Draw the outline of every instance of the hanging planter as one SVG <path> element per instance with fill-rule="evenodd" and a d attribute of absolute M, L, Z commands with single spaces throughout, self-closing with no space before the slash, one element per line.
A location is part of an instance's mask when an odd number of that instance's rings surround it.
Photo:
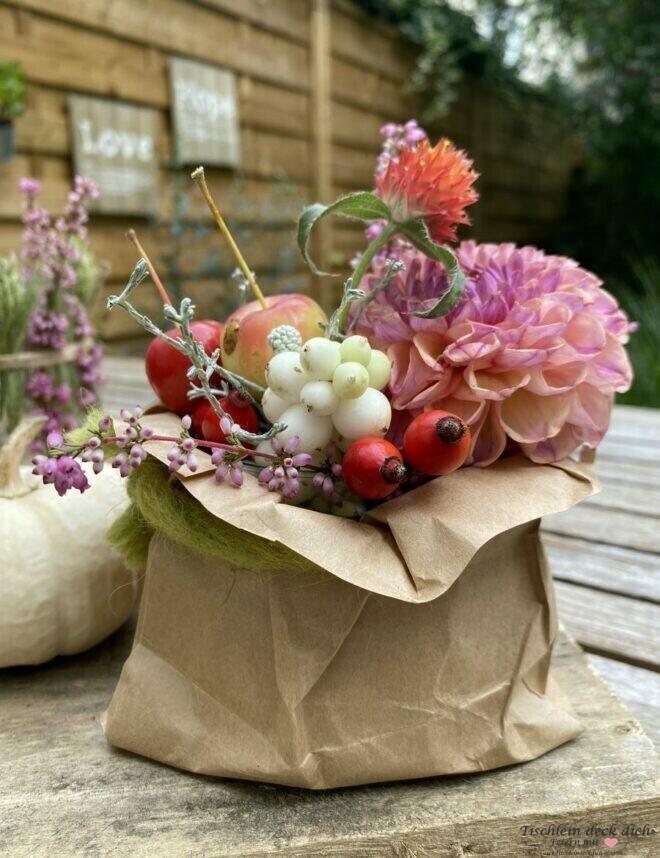
<path fill-rule="evenodd" d="M 0 163 L 5 163 L 11 160 L 15 154 L 15 141 L 14 124 L 10 121 L 0 121 Z"/>
<path fill-rule="evenodd" d="M 26 82 L 24 73 L 18 61 L 0 64 L 0 164 L 8 162 L 15 156 L 15 132 L 13 120 L 23 112 L 26 92 Z"/>

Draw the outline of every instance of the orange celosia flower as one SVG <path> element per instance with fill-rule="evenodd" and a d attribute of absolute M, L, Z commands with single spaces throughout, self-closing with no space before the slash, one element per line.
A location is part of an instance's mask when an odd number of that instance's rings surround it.
<path fill-rule="evenodd" d="M 462 150 L 458 150 L 448 139 L 442 139 L 432 148 L 425 139 L 417 147 L 404 149 L 396 160 L 390 161 L 385 172 L 376 179 L 377 193 L 390 207 L 394 220 L 401 222 L 420 217 L 424 218 L 434 241 L 441 243 L 456 239 L 456 225 L 470 223 L 464 209 L 478 200 L 477 191 L 472 186 L 479 175 L 472 170 L 472 162 Z"/>

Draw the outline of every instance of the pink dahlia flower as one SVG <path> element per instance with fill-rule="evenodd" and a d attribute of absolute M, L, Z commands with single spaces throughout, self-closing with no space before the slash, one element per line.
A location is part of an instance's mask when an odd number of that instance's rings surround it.
<path fill-rule="evenodd" d="M 583 443 L 596 446 L 608 428 L 614 393 L 628 391 L 633 375 L 624 345 L 632 326 L 614 298 L 602 288 L 601 280 L 568 258 L 547 255 L 532 247 L 517 248 L 514 244 L 477 244 L 469 240 L 459 245 L 457 256 L 468 278 L 464 297 L 446 317 L 424 320 L 409 314 L 429 307 L 448 287 L 443 267 L 408 245 L 398 244 L 393 251 L 406 265 L 385 290 L 366 305 L 354 328 L 387 352 L 394 363 L 390 389 L 395 418 L 392 426 L 396 441 L 414 415 L 432 408 L 442 408 L 461 415 L 471 427 L 473 438 L 473 463 L 484 466 L 496 460 L 510 444 L 518 445 L 529 458 L 540 463 L 563 459 Z M 380 283 L 387 258 L 380 255 L 363 284 L 367 291 Z"/>

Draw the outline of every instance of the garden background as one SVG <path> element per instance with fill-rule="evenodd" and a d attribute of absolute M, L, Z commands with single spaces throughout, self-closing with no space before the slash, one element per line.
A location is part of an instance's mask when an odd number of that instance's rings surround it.
<path fill-rule="evenodd" d="M 630 346 L 638 378 L 624 401 L 660 406 L 660 364 L 656 350 L 660 334 L 660 266 L 657 233 L 660 211 L 660 63 L 660 7 L 652 0 L 451 0 L 140 0 L 0 0 L 0 62 L 19 61 L 27 82 L 25 111 L 16 119 L 17 155 L 0 168 L 0 256 L 19 249 L 22 204 L 16 185 L 23 174 L 43 179 L 45 205 L 60 207 L 72 176 L 68 96 L 78 92 L 150 107 L 158 110 L 160 185 L 157 218 L 93 216 L 92 247 L 108 267 L 94 319 L 109 351 L 131 353 L 145 348 L 128 317 L 103 312 L 105 300 L 129 274 L 136 256 L 123 234 L 134 225 L 174 295 L 184 290 L 196 300 L 201 316 L 223 315 L 236 300 L 231 258 L 214 231 L 185 169 L 176 165 L 172 146 L 168 60 L 174 55 L 197 59 L 236 72 L 241 139 L 241 168 L 208 170 L 209 182 L 249 262 L 267 289 L 293 291 L 308 287 L 328 305 L 336 284 L 328 279 L 310 281 L 295 246 L 293 228 L 301 205 L 316 199 L 329 203 L 340 192 L 371 187 L 381 124 L 417 117 L 433 136 L 445 133 L 470 152 L 482 177 L 472 225 L 462 233 L 486 241 L 515 241 L 571 255 L 600 275 L 641 325 Z M 316 250 L 325 265 L 344 270 L 361 240 L 359 228 L 341 221 L 325 227 Z M 156 298 L 145 290 L 143 308 L 154 311 Z"/>

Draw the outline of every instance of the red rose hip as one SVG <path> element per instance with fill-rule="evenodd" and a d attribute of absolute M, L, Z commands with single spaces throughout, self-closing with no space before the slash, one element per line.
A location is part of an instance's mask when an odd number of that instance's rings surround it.
<path fill-rule="evenodd" d="M 343 479 L 350 490 L 360 498 L 372 500 L 382 499 L 393 493 L 406 476 L 406 469 L 399 450 L 389 441 L 375 437 L 366 437 L 353 442 L 345 453 L 342 461 Z"/>
<path fill-rule="evenodd" d="M 468 457 L 471 447 L 471 434 L 466 424 L 458 416 L 442 410 L 433 410 L 420 415 L 411 422 L 404 435 L 403 449 L 406 462 L 422 474 L 435 476 L 446 475 L 461 467 Z"/>

